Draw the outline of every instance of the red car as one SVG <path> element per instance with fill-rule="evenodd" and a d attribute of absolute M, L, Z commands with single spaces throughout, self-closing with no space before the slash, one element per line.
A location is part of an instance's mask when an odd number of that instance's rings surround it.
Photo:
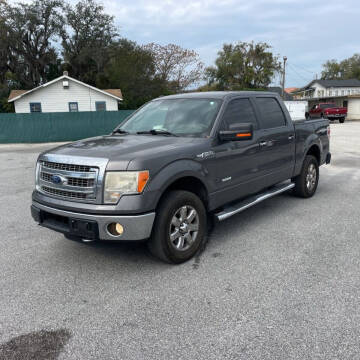
<path fill-rule="evenodd" d="M 344 123 L 346 115 L 347 115 L 347 108 L 345 107 L 337 107 L 335 103 L 322 103 L 315 105 L 310 109 L 308 113 L 306 113 L 306 118 L 325 118 L 331 121 L 334 120 L 338 119 L 340 123 Z"/>

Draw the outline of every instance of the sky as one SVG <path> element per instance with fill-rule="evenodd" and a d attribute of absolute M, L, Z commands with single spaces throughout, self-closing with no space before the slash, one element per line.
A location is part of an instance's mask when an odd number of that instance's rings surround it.
<path fill-rule="evenodd" d="M 115 16 L 116 24 L 120 29 L 121 35 L 142 44 L 152 42 L 163 44 L 172 43 L 197 51 L 206 65 L 212 65 L 223 43 L 242 41 L 268 42 L 273 48 L 273 52 L 281 57 L 287 56 L 288 60 L 286 83 L 286 87 L 302 86 L 321 74 L 321 65 L 328 59 L 342 60 L 360 51 L 360 0 L 250 0 L 246 1 L 236 0 L 134 0 L 130 1 L 116 0 L 103 0 L 105 11 Z M 279 79 L 274 79 L 274 85 L 279 85 Z"/>
<path fill-rule="evenodd" d="M 113 15 L 121 35 L 142 44 L 153 42 L 163 44 L 174 43 L 197 52 L 206 66 L 213 65 L 218 51 L 222 48 L 222 43 L 234 43 L 238 41 L 266 42 L 272 46 L 273 52 L 281 57 L 287 56 L 288 60 L 286 71 L 286 87 L 300 87 L 305 85 L 317 76 L 320 77 L 322 64 L 329 59 L 341 60 L 360 52 L 360 0 L 250 0 L 246 1 L 236 0 L 102 0 L 106 13 Z M 276 77 L 272 85 L 280 85 L 280 79 Z M 78 1 L 70 0 L 71 4 Z"/>

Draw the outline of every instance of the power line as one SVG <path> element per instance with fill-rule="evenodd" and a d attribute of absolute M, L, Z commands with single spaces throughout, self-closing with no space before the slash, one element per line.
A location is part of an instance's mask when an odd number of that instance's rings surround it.
<path fill-rule="evenodd" d="M 303 82 L 303 81 L 308 82 L 308 80 L 304 78 L 304 77 L 297 73 L 296 73 L 292 68 L 290 72 L 289 70 L 289 75 L 290 75 Z"/>
<path fill-rule="evenodd" d="M 305 76 L 303 76 L 296 70 L 292 64 L 288 63 L 288 64 L 294 73 L 300 78 L 304 81 L 309 82 L 309 79 L 304 77 Z"/>
<path fill-rule="evenodd" d="M 294 66 L 302 70 L 312 74 L 316 74 L 315 73 L 314 71 L 311 71 L 301 66 L 295 64 L 291 64 Z"/>

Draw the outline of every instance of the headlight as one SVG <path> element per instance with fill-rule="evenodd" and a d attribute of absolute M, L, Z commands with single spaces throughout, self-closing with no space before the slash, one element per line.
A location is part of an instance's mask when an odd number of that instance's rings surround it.
<path fill-rule="evenodd" d="M 123 171 L 121 172 L 107 172 L 105 177 L 104 198 L 104 202 L 113 204 L 118 202 L 119 198 L 124 194 L 138 194 L 142 192 L 146 185 L 149 179 L 149 171 Z"/>

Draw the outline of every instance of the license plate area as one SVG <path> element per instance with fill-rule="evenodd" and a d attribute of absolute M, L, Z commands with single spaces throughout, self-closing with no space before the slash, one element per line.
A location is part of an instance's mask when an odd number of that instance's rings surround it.
<path fill-rule="evenodd" d="M 93 221 L 70 218 L 69 219 L 69 224 L 70 234 L 75 235 L 73 236 L 83 237 L 87 239 L 97 239 L 98 237 L 98 226 L 97 222 Z"/>
<path fill-rule="evenodd" d="M 73 218 L 58 215 L 34 208 L 34 210 L 32 206 L 32 213 L 33 217 L 40 225 L 65 234 L 69 234 L 80 238 L 91 239 L 95 240 L 99 238 L 99 234 L 98 225 L 96 221 Z"/>

